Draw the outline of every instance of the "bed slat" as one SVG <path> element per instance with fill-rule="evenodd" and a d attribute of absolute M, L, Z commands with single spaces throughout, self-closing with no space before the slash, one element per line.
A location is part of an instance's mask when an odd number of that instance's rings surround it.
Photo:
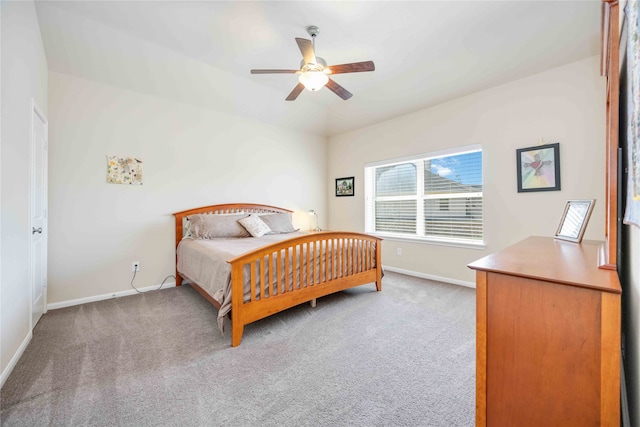
<path fill-rule="evenodd" d="M 250 284 L 251 288 L 250 292 L 251 296 L 251 300 L 257 300 L 258 298 L 256 290 L 256 263 L 252 261 L 251 265 L 251 269 L 250 273 L 251 275 Z"/>

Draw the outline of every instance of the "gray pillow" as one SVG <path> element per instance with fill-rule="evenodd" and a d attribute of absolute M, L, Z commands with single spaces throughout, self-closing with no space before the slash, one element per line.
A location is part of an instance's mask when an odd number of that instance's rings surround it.
<path fill-rule="evenodd" d="M 293 227 L 292 222 L 291 213 L 276 213 L 272 214 L 261 215 L 260 218 L 263 222 L 267 224 L 271 230 L 270 234 L 282 234 L 294 232 L 298 230 Z"/>
<path fill-rule="evenodd" d="M 189 229 L 194 239 L 207 239 L 237 237 L 250 237 L 249 232 L 237 221 L 250 216 L 247 214 L 227 215 L 205 214 L 198 214 L 189 216 L 190 225 Z"/>

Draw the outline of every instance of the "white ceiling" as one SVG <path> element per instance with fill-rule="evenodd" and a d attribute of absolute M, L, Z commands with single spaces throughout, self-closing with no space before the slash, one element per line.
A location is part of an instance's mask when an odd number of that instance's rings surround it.
<path fill-rule="evenodd" d="M 599 53 L 600 0 L 564 1 L 512 1 L 291 1 L 40 1 L 36 3 L 49 69 L 187 103 L 223 110 L 298 130 L 323 135 L 333 135 L 355 129 L 594 55 Z M 355 95 L 345 102 L 327 89 L 314 93 L 304 91 L 295 102 L 285 102 L 285 98 L 297 83 L 297 75 L 250 75 L 251 68 L 298 68 L 302 57 L 293 38 L 308 37 L 305 28 L 311 24 L 321 28 L 316 43 L 316 53 L 332 64 L 373 60 L 376 66 L 375 72 L 335 75 L 333 79 Z"/>

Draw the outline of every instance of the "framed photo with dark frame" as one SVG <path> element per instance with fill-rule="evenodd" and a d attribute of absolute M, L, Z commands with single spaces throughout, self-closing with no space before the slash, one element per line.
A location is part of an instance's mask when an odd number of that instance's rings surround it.
<path fill-rule="evenodd" d="M 516 150 L 517 163 L 517 178 L 518 192 L 555 191 L 561 191 L 559 143 L 542 145 L 519 149 Z"/>
<path fill-rule="evenodd" d="M 335 181 L 335 194 L 337 197 L 346 196 L 354 196 L 354 177 L 345 177 L 341 178 L 337 178 Z"/>

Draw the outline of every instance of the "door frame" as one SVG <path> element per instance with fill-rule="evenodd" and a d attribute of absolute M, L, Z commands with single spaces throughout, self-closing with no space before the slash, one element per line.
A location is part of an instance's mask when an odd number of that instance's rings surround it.
<path fill-rule="evenodd" d="M 33 289 L 34 271 L 32 261 L 33 261 L 32 218 L 32 204 L 33 198 L 32 179 L 34 172 L 35 163 L 34 158 L 35 154 L 33 149 L 34 141 L 34 132 L 35 116 L 36 114 L 43 123 L 45 144 L 44 151 L 48 153 L 48 124 L 48 120 L 42 109 L 39 107 L 34 98 L 31 98 L 30 123 L 29 158 L 29 207 L 28 211 L 29 219 L 29 226 L 28 230 L 29 246 L 28 256 L 29 262 L 29 296 L 30 300 L 29 307 L 29 319 L 30 331 L 34 329 L 33 318 Z M 46 262 L 44 268 L 46 272 L 48 269 L 48 154 L 47 154 L 43 163 L 43 167 L 45 170 L 45 177 L 44 188 L 46 204 L 45 209 L 44 246 Z M 45 283 L 43 291 L 43 314 L 47 313 L 47 297 L 48 283 Z"/>

